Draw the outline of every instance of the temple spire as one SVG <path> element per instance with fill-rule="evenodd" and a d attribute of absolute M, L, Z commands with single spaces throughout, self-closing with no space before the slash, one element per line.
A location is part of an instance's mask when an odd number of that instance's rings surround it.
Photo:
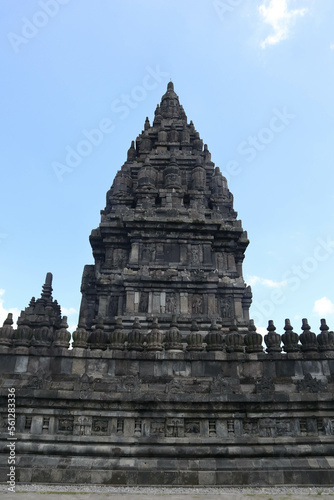
<path fill-rule="evenodd" d="M 42 288 L 42 293 L 41 297 L 46 300 L 48 299 L 52 299 L 52 280 L 53 278 L 52 273 L 48 272 L 46 275 L 45 282 Z"/>

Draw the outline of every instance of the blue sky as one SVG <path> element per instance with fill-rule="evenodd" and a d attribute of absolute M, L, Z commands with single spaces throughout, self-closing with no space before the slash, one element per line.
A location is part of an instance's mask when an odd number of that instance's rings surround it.
<path fill-rule="evenodd" d="M 80 285 L 83 266 L 93 262 L 88 238 L 92 229 L 98 226 L 107 191 L 125 159 L 130 142 L 141 132 L 146 116 L 151 119 L 171 77 L 186 112 L 212 153 L 212 159 L 227 177 L 237 210 L 250 239 L 244 263 L 244 279 L 253 287 L 251 315 L 262 333 L 269 319 L 274 319 L 278 332 L 283 333 L 284 319 L 289 317 L 295 330 L 300 333 L 301 318 L 307 317 L 315 333 L 323 316 L 334 329 L 334 299 L 333 276 L 334 260 L 333 193 L 334 123 L 334 5 L 332 0 L 123 0 L 0 0 L 1 104 L 1 149 L 2 153 L 0 243 L 0 321 L 8 311 L 16 312 L 27 306 L 31 296 L 39 296 L 46 272 L 53 272 L 53 294 L 68 315 L 72 330 L 76 325 L 81 296 Z M 89 149 L 82 142 L 91 137 Z"/>

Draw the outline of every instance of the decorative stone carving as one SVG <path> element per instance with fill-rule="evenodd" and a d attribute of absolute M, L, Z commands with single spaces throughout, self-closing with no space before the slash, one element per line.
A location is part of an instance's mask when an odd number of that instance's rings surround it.
<path fill-rule="evenodd" d="M 90 335 L 88 341 L 89 346 L 90 345 L 91 349 L 106 349 L 108 344 L 109 344 L 109 339 L 108 335 L 104 330 L 104 326 L 102 317 L 98 317 L 97 322 L 97 324 L 93 326 L 92 331 Z"/>
<path fill-rule="evenodd" d="M 164 169 L 164 178 L 165 188 L 168 189 L 180 189 L 181 187 L 181 179 L 180 170 L 176 161 L 175 155 L 172 154 L 171 157 L 169 165 Z"/>
<path fill-rule="evenodd" d="M 47 326 L 42 326 L 42 327 L 34 329 L 33 332 L 33 336 L 31 342 L 31 344 L 35 347 L 49 347 L 51 344 L 53 336 L 52 335 L 52 329 Z"/>
<path fill-rule="evenodd" d="M 203 310 L 203 300 L 201 295 L 193 295 L 192 298 L 191 304 L 191 308 L 192 314 L 197 314 L 195 315 L 202 314 Z"/>
<path fill-rule="evenodd" d="M 18 325 L 18 327 L 14 335 L 14 346 L 17 347 L 28 347 L 31 345 L 31 341 L 33 333 L 32 329 L 26 324 L 24 319 L 22 319 Z"/>
<path fill-rule="evenodd" d="M 259 436 L 264 437 L 275 437 L 276 435 L 276 422 L 274 419 L 268 418 L 263 418 L 265 419 L 260 419 L 259 424 Z"/>
<path fill-rule="evenodd" d="M 302 319 L 302 328 L 303 332 L 299 337 L 302 344 L 302 348 L 301 348 L 303 352 L 316 351 L 318 351 L 318 347 L 317 338 L 315 333 L 310 331 L 310 326 L 309 326 L 306 318 Z"/>
<path fill-rule="evenodd" d="M 176 294 L 174 293 L 167 293 L 166 296 L 166 313 L 175 314 L 176 312 L 176 305 L 177 303 L 176 298 Z"/>
<path fill-rule="evenodd" d="M 7 317 L 3 324 L 3 327 L 0 328 L 0 345 L 7 346 L 11 346 L 13 342 L 14 336 L 14 330 L 12 326 L 13 324 L 12 313 L 8 313 Z"/>
<path fill-rule="evenodd" d="M 67 348 L 68 350 L 71 337 L 71 333 L 67 330 L 68 327 L 67 318 L 68 317 L 64 316 L 61 322 L 60 329 L 55 331 L 53 337 L 53 346 L 58 347 Z"/>
<path fill-rule="evenodd" d="M 254 324 L 254 320 L 250 320 L 248 329 L 249 333 L 245 335 L 244 340 L 244 342 L 246 346 L 246 352 L 249 353 L 259 352 L 263 352 L 262 339 L 262 335 L 256 332 L 256 328 Z"/>
<path fill-rule="evenodd" d="M 148 292 L 146 292 L 142 291 L 141 293 L 140 291 L 140 299 L 138 308 L 138 312 L 140 312 L 144 313 L 148 311 L 148 302 L 149 296 Z"/>
<path fill-rule="evenodd" d="M 282 348 L 281 347 L 281 337 L 279 334 L 275 333 L 276 328 L 272 320 L 269 320 L 267 329 L 268 333 L 264 338 L 265 344 L 266 342 L 267 349 L 266 349 L 268 353 L 272 353 L 281 352 Z"/>
<path fill-rule="evenodd" d="M 221 298 L 220 304 L 221 310 L 221 317 L 225 319 L 226 318 L 233 318 L 234 316 L 233 305 L 233 301 L 231 297 L 223 297 L 225 298 Z"/>
<path fill-rule="evenodd" d="M 124 350 L 125 348 L 125 342 L 127 337 L 125 332 L 123 331 L 122 318 L 118 318 L 116 322 L 116 324 L 115 329 L 111 332 L 110 337 L 110 348 L 114 350 Z"/>
<path fill-rule="evenodd" d="M 255 393 L 260 394 L 273 394 L 275 391 L 275 385 L 273 379 L 269 377 L 263 377 L 257 381 L 255 385 Z"/>
<path fill-rule="evenodd" d="M 184 428 L 185 434 L 200 434 L 200 421 L 198 420 L 185 420 L 184 424 L 185 426 Z"/>
<path fill-rule="evenodd" d="M 199 328 L 196 319 L 192 321 L 191 331 L 190 335 L 187 338 L 188 345 L 187 346 L 187 351 L 202 351 L 204 347 L 203 346 L 203 340 L 202 336 L 199 332 Z"/>
<path fill-rule="evenodd" d="M 123 377 L 118 381 L 117 386 L 117 392 L 138 393 L 141 391 L 141 383 L 139 378 L 138 375 L 131 375 Z"/>
<path fill-rule="evenodd" d="M 205 189 L 206 181 L 206 174 L 205 169 L 201 166 L 200 165 L 198 166 L 192 170 L 192 189 L 201 191 Z"/>
<path fill-rule="evenodd" d="M 92 422 L 92 432 L 93 434 L 102 435 L 108 435 L 108 419 L 105 418 L 93 417 Z"/>
<path fill-rule="evenodd" d="M 127 348 L 129 349 L 127 350 L 139 351 L 143 351 L 144 349 L 144 345 L 145 337 L 141 332 L 141 326 L 138 318 L 135 318 L 132 328 L 132 329 L 129 333 L 127 338 L 128 344 Z"/>
<path fill-rule="evenodd" d="M 293 328 L 290 323 L 290 319 L 286 319 L 284 328 L 285 332 L 282 336 L 282 340 L 284 345 L 283 350 L 288 353 L 291 352 L 297 352 L 300 350 L 300 346 L 298 345 L 299 339 L 299 337 L 297 333 L 293 332 Z"/>
<path fill-rule="evenodd" d="M 73 424 L 73 434 L 83 436 L 87 435 L 91 435 L 92 418 L 87 416 L 82 415 L 80 416 L 75 416 L 73 422 L 71 419 L 66 422 L 65 418 L 62 423 L 62 427 L 65 427 L 65 430 L 71 431 L 71 427 Z M 60 430 L 60 422 L 59 425 L 58 429 Z"/>
<path fill-rule="evenodd" d="M 325 319 L 321 319 L 321 324 L 320 328 L 321 332 L 317 337 L 317 341 L 319 346 L 319 350 L 322 351 L 334 351 L 334 333 L 333 331 L 329 331 L 329 327 L 327 326 L 326 321 Z"/>
<path fill-rule="evenodd" d="M 137 155 L 134 144 L 134 142 L 133 140 L 127 154 L 127 161 L 131 162 L 135 160 Z"/>
<path fill-rule="evenodd" d="M 166 334 L 165 339 L 165 348 L 166 350 L 170 350 L 183 351 L 182 338 L 182 336 L 178 328 L 176 318 L 177 317 L 173 316 L 170 328 Z"/>
<path fill-rule="evenodd" d="M 166 421 L 166 436 L 169 437 L 183 437 L 184 435 L 184 419 L 182 418 L 167 418 Z"/>
<path fill-rule="evenodd" d="M 142 189 L 152 189 L 156 187 L 157 179 L 157 172 L 155 168 L 151 164 L 149 158 L 147 158 L 144 165 L 138 173 L 138 187 Z M 145 139 L 142 145 L 142 150 L 145 150 L 145 148 L 149 149 L 150 140 Z"/>
<path fill-rule="evenodd" d="M 326 385 L 322 381 L 312 377 L 311 373 L 307 373 L 304 378 L 305 379 L 299 380 L 297 382 L 297 388 L 298 392 L 315 393 L 322 392 L 326 390 Z"/>
<path fill-rule="evenodd" d="M 254 436 L 258 435 L 258 420 L 256 419 L 244 419 L 242 422 L 242 434 L 245 436 Z"/>
<path fill-rule="evenodd" d="M 225 340 L 226 344 L 226 351 L 231 353 L 234 352 L 244 352 L 244 336 L 238 333 L 238 328 L 236 320 L 234 320 L 232 325 L 229 328 L 229 332 L 226 336 Z"/>
<path fill-rule="evenodd" d="M 86 324 L 84 319 L 82 319 L 77 329 L 73 334 L 73 340 L 72 347 L 75 348 L 86 348 L 88 344 L 88 339 L 90 334 L 86 329 Z"/>
<path fill-rule="evenodd" d="M 163 419 L 159 420 L 157 420 L 151 421 L 150 426 L 150 434 L 153 435 L 165 436 L 166 428 L 165 420 Z"/>
<path fill-rule="evenodd" d="M 205 338 L 205 342 L 207 343 L 206 348 L 207 351 L 222 351 L 223 349 L 223 337 L 221 333 L 220 333 L 216 323 L 216 320 L 212 320 L 209 333 L 207 334 Z"/>
<path fill-rule="evenodd" d="M 71 434 L 73 433 L 74 425 L 74 418 L 72 417 L 60 417 L 58 420 L 58 432 L 63 433 Z"/>
<path fill-rule="evenodd" d="M 159 330 L 158 319 L 154 317 L 151 330 L 148 334 L 146 340 L 147 343 L 146 348 L 147 351 L 162 351 L 163 349 L 163 335 L 161 331 Z"/>

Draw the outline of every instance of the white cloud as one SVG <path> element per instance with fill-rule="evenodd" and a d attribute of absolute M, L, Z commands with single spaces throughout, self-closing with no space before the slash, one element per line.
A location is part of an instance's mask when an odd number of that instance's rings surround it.
<path fill-rule="evenodd" d="M 288 0 L 265 0 L 259 7 L 259 13 L 265 23 L 272 27 L 274 34 L 270 35 L 261 43 L 261 47 L 265 48 L 269 45 L 274 45 L 288 38 L 290 30 L 297 18 L 305 15 L 308 9 L 304 8 L 289 10 L 288 5 Z"/>
<path fill-rule="evenodd" d="M 248 276 L 247 279 L 247 284 L 251 286 L 255 285 L 256 284 L 260 281 L 260 278 L 257 276 Z"/>
<path fill-rule="evenodd" d="M 262 326 L 256 326 L 256 329 L 257 333 L 260 333 L 264 339 L 264 336 L 268 334 L 267 328 Z"/>
<path fill-rule="evenodd" d="M 321 299 L 315 301 L 313 311 L 317 313 L 318 315 L 323 317 L 327 314 L 333 314 L 334 312 L 334 304 L 331 300 L 326 297 L 322 297 Z"/>
<path fill-rule="evenodd" d="M 20 312 L 20 310 L 16 308 L 12 308 L 6 309 L 4 306 L 4 301 L 3 296 L 5 295 L 5 291 L 4 289 L 0 289 L 0 326 L 2 326 L 8 315 L 8 313 L 12 313 L 13 315 L 14 327 Z"/>
<path fill-rule="evenodd" d="M 334 43 L 331 43 L 330 46 L 330 50 L 334 50 Z"/>
<path fill-rule="evenodd" d="M 270 279 L 267 279 L 261 278 L 257 276 L 248 276 L 246 280 L 248 285 L 252 286 L 258 284 L 271 288 L 280 288 L 284 286 L 286 286 L 287 282 L 283 281 L 277 282 Z"/>
<path fill-rule="evenodd" d="M 63 315 L 69 316 L 77 313 L 77 310 L 75 308 L 71 307 L 69 308 L 61 307 L 62 316 Z"/>

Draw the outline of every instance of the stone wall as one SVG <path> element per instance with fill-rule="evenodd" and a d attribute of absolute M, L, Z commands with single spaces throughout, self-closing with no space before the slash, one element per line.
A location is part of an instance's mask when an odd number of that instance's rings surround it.
<path fill-rule="evenodd" d="M 17 480 L 37 482 L 86 482 L 124 484 L 332 484 L 334 479 L 333 458 L 334 428 L 334 352 L 331 348 L 312 350 L 302 350 L 303 344 L 297 344 L 297 351 L 281 352 L 236 352 L 227 346 L 226 339 L 222 350 L 186 350 L 186 344 L 176 350 L 148 351 L 75 348 L 71 350 L 59 347 L 0 347 L 2 441 L 1 478 L 4 482 L 8 471 L 7 424 L 7 388 L 16 387 L 16 428 Z"/>

